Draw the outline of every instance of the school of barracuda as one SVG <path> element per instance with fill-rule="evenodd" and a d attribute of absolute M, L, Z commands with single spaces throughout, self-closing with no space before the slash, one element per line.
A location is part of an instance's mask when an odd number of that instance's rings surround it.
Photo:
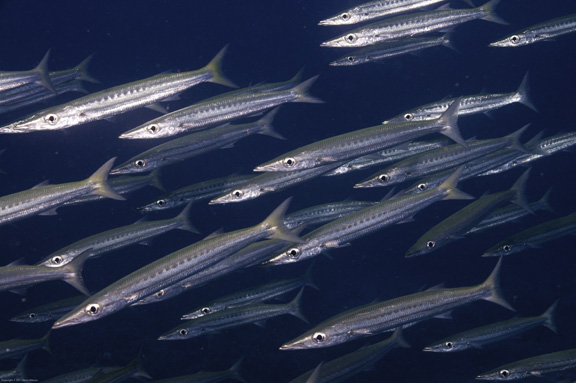
<path fill-rule="evenodd" d="M 529 114 L 540 112 L 530 97 L 531 74 L 521 73 L 517 88 L 501 93 L 484 93 L 443 99 L 421 106 L 407 105 L 406 111 L 377 125 L 351 127 L 348 132 L 313 141 L 252 166 L 253 174 L 231 174 L 171 190 L 137 210 L 141 213 L 154 213 L 178 207 L 169 219 L 143 219 L 126 226 L 115 225 L 59 249 L 47 249 L 35 265 L 5 262 L 0 269 L 0 294 L 35 294 L 31 286 L 66 282 L 83 294 L 33 307 L 10 319 L 15 322 L 53 324 L 42 338 L 29 338 L 24 333 L 0 340 L 0 358 L 19 358 L 13 370 L 0 372 L 1 381 L 22 381 L 28 378 L 28 353 L 50 348 L 50 342 L 69 327 L 98 326 L 99 320 L 142 305 L 161 316 L 167 300 L 248 267 L 256 273 L 313 258 L 306 273 L 246 287 L 211 301 L 191 303 L 179 297 L 183 322 L 142 334 L 141 355 L 149 348 L 169 348 L 173 341 L 192 342 L 203 337 L 225 337 L 232 343 L 238 326 L 261 325 L 269 319 L 289 314 L 302 320 L 300 336 L 287 336 L 276 346 L 288 364 L 292 355 L 306 349 L 310 353 L 360 339 L 371 345 L 326 359 L 319 365 L 293 365 L 292 376 L 278 377 L 278 382 L 322 382 L 359 381 L 357 375 L 375 365 L 387 353 L 419 343 L 411 333 L 424 319 L 445 318 L 463 305 L 484 299 L 514 312 L 514 299 L 501 292 L 501 281 L 509 276 L 505 257 L 576 233 L 576 215 L 552 211 L 553 191 L 549 190 L 539 201 L 528 201 L 524 193 L 535 177 L 529 169 L 510 175 L 510 182 L 488 192 L 468 189 L 463 181 L 503 173 L 576 146 L 576 132 L 525 134 L 531 126 L 516 126 L 498 136 L 477 139 L 464 132 L 466 116 L 491 112 L 520 102 Z M 33 70 L 0 72 L 0 113 L 12 112 L 54 98 L 63 92 L 78 91 L 88 93 L 67 103 L 47 107 L 0 126 L 0 134 L 21 134 L 33 141 L 38 132 L 84 128 L 87 124 L 148 107 L 162 115 L 124 130 L 118 139 L 139 140 L 147 149 L 132 157 L 120 152 L 105 161 L 85 179 L 56 184 L 44 182 L 29 189 L 0 197 L 0 222 L 1 226 L 38 215 L 55 215 L 60 207 L 94 204 L 106 198 L 122 201 L 149 184 L 161 189 L 159 169 L 218 149 L 229 148 L 244 137 L 259 134 L 282 140 L 291 137 L 273 128 L 279 110 L 289 103 L 323 104 L 313 91 L 319 76 L 299 73 L 284 82 L 259 84 L 241 88 L 221 69 L 232 46 L 224 46 L 200 69 L 175 73 L 164 73 L 90 93 L 83 90 L 82 81 L 98 82 L 87 73 L 90 56 L 75 68 L 49 73 L 50 50 Z M 320 272 L 318 255 L 329 251 L 336 258 L 341 247 L 353 246 L 358 239 L 398 224 L 408 228 L 419 212 L 442 200 L 460 200 L 460 208 L 444 219 L 428 222 L 428 230 L 403 247 L 405 258 L 428 257 L 446 245 L 546 210 L 557 216 L 509 237 L 475 250 L 476 256 L 494 257 L 491 273 L 460 287 L 413 288 L 411 293 L 358 306 L 342 306 L 335 315 L 310 323 L 307 318 L 316 316 L 301 304 L 310 287 L 325 292 L 330 286 L 316 286 L 313 275 Z M 451 34 L 438 34 L 474 19 L 507 24 L 498 14 L 499 0 L 490 0 L 477 7 L 463 1 L 448 7 L 445 0 L 376 0 L 351 7 L 317 23 L 321 26 L 343 26 L 351 29 L 319 45 L 331 48 L 358 48 L 329 63 L 348 72 L 357 66 L 440 46 L 453 47 Z M 138 244 L 147 244 L 154 238 L 176 229 L 199 234 L 201 222 L 191 218 L 194 205 L 228 205 L 233 210 L 241 202 L 302 185 L 311 180 L 333 180 L 344 174 L 357 180 L 353 190 L 398 185 L 382 199 L 331 201 L 293 211 L 290 198 L 278 202 L 274 211 L 256 211 L 253 226 L 233 229 L 223 222 L 224 228 L 170 254 L 158 254 L 156 259 L 106 285 L 83 277 L 92 262 L 117 257 L 107 253 Z M 411 348 L 405 353 L 447 353 L 517 341 L 518 335 L 529 338 L 531 329 L 542 325 L 561 335 L 555 319 L 564 297 L 547 303 L 548 309 L 504 320 L 453 333 L 420 349 Z M 94 366 L 78 370 L 62 369 L 50 382 L 117 382 L 134 377 L 174 382 L 258 381 L 242 378 L 242 354 L 229 369 L 182 376 L 150 376 L 145 369 L 155 362 L 134 354 L 134 361 L 124 366 Z M 576 345 L 572 348 L 518 360 L 493 360 L 493 370 L 466 369 L 461 379 L 514 380 L 533 377 L 576 380 Z M 530 45 L 576 31 L 576 13 L 524 27 L 508 26 L 513 33 L 489 44 L 496 49 Z M 192 87 L 208 82 L 229 88 L 218 95 L 168 113 L 164 105 Z M 280 296 L 285 303 L 270 302 Z"/>

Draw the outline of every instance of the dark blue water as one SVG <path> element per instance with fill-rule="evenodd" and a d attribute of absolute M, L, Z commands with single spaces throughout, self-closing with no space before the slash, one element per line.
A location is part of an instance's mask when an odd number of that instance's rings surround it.
<path fill-rule="evenodd" d="M 304 78 L 321 75 L 310 92 L 327 103 L 284 105 L 273 124 L 289 140 L 281 141 L 265 136 L 251 137 L 234 146 L 165 168 L 161 180 L 168 190 L 236 172 L 243 173 L 282 153 L 323 138 L 374 125 L 405 110 L 446 97 L 487 92 L 510 92 L 516 89 L 525 73 L 530 70 L 530 96 L 540 113 L 517 104 L 498 110 L 491 119 L 483 115 L 461 118 L 459 124 L 464 137 L 496 138 L 531 123 L 524 140 L 544 130 L 546 136 L 574 129 L 574 91 L 576 84 L 576 36 L 571 35 L 521 48 L 509 49 L 488 48 L 486 44 L 525 26 L 576 11 L 576 0 L 504 0 L 496 12 L 511 25 L 474 21 L 454 29 L 455 51 L 441 47 L 375 64 L 340 68 L 327 65 L 343 51 L 318 47 L 320 43 L 348 29 L 316 26 L 318 21 L 358 2 L 339 1 L 114 1 L 5 1 L 0 3 L 0 70 L 24 70 L 34 67 L 47 50 L 51 48 L 50 71 L 71 68 L 92 53 L 96 53 L 88 69 L 102 83 L 85 85 L 91 92 L 147 77 L 167 70 L 180 71 L 202 68 L 226 43 L 230 48 L 224 59 L 224 73 L 240 86 L 287 80 L 304 67 Z M 29 355 L 29 376 L 39 380 L 98 363 L 120 365 L 128 363 L 142 349 L 142 364 L 153 378 L 165 378 L 205 370 L 225 369 L 243 355 L 242 374 L 248 382 L 285 382 L 316 365 L 386 337 L 382 335 L 331 348 L 306 351 L 277 351 L 280 345 L 304 332 L 310 326 L 291 316 L 271 319 L 265 328 L 247 326 L 182 342 L 159 342 L 154 339 L 179 323 L 179 316 L 207 300 L 256 283 L 300 275 L 309 265 L 305 263 L 279 268 L 246 270 L 161 304 L 125 310 L 95 322 L 54 331 L 51 340 L 52 354 L 38 350 Z M 467 204 L 461 201 L 440 202 L 417 215 L 414 222 L 389 228 L 331 252 L 332 259 L 319 257 L 313 276 L 321 291 L 307 290 L 304 295 L 304 312 L 312 324 L 364 303 L 401 296 L 444 281 L 449 288 L 483 282 L 497 260 L 479 257 L 483 251 L 503 238 L 527 227 L 575 211 L 575 153 L 563 152 L 534 163 L 527 187 L 527 199 L 536 200 L 552 186 L 551 202 L 557 213 L 543 212 L 508 226 L 458 241 L 427 256 L 406 260 L 403 253 L 430 227 Z M 543 327 L 485 349 L 455 354 L 432 354 L 420 352 L 425 345 L 446 335 L 515 315 L 505 309 L 486 301 L 455 309 L 452 320 L 431 319 L 406 330 L 406 337 L 414 348 L 394 351 L 354 381 L 441 382 L 471 381 L 478 373 L 524 357 L 576 347 L 575 252 L 576 240 L 571 236 L 505 259 L 502 272 L 503 293 L 521 315 L 539 315 L 557 298 L 559 335 Z M 58 183 L 84 179 L 112 156 L 123 161 L 157 143 L 119 140 L 117 135 L 158 115 L 151 110 L 137 110 L 117 117 L 114 122 L 100 121 L 58 132 L 0 136 L 0 149 L 7 149 L 0 158 L 0 196 L 31 188 L 45 179 Z M 371 172 L 316 180 L 245 203 L 217 206 L 199 204 L 192 209 L 192 220 L 203 235 L 174 231 L 154 240 L 152 246 L 135 246 L 89 262 L 83 271 L 87 286 L 94 293 L 132 271 L 221 228 L 228 231 L 256 224 L 284 199 L 293 195 L 293 210 L 340 199 L 379 200 L 387 189 L 357 190 L 351 186 Z M 58 216 L 33 217 L 0 228 L 1 265 L 21 258 L 32 264 L 55 250 L 94 233 L 130 223 L 141 217 L 135 208 L 149 202 L 161 193 L 147 187 L 123 202 L 110 200 L 60 209 Z M 0 293 L 0 340 L 43 336 L 50 326 L 13 324 L 7 319 L 31 307 L 76 294 L 73 288 L 60 281 L 32 287 L 25 297 L 6 292 Z M 508 173 L 464 182 L 460 188 L 476 196 L 507 189 L 522 172 L 519 168 Z M 200 84 L 169 105 L 173 110 L 227 90 L 217 84 Z M 2 126 L 35 110 L 71 100 L 77 95 L 64 95 L 50 103 L 0 116 Z M 2 360 L 0 370 L 13 368 L 18 360 Z M 153 219 L 172 217 L 176 211 L 166 211 Z"/>

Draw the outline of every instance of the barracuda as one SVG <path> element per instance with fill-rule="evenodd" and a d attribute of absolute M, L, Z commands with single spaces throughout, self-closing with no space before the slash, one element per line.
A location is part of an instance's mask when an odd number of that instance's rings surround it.
<path fill-rule="evenodd" d="M 275 257 L 266 262 L 267 265 L 274 265 L 298 262 L 315 256 L 330 248 L 343 247 L 350 241 L 375 231 L 410 218 L 421 210 L 435 202 L 445 199 L 468 199 L 473 198 L 455 187 L 463 169 L 458 169 L 453 175 L 437 188 L 416 195 L 393 198 L 347 215 L 335 221 L 329 223 L 303 236 L 304 243 L 289 247 Z"/>
<path fill-rule="evenodd" d="M 447 10 L 439 10 L 399 16 L 370 24 L 353 30 L 334 39 L 322 43 L 321 46 L 346 48 L 347 47 L 359 47 L 371 45 L 388 40 L 394 39 L 442 30 L 473 20 L 480 19 L 496 22 L 503 23 L 492 11 L 501 0 L 491 0 L 480 7 L 469 9 Z"/>
<path fill-rule="evenodd" d="M 133 303 L 215 264 L 237 251 L 256 241 L 268 238 L 274 238 L 299 242 L 299 237 L 290 232 L 282 223 L 289 201 L 288 199 L 273 211 L 267 219 L 255 226 L 226 233 L 205 239 L 161 258 L 137 270 L 115 282 L 92 296 L 67 315 L 54 323 L 53 328 L 60 328 L 101 319 Z"/>
<path fill-rule="evenodd" d="M 167 137 L 190 131 L 201 130 L 213 125 L 225 123 L 238 118 L 255 114 L 289 102 L 314 103 L 322 103 L 324 102 L 306 93 L 319 76 L 315 76 L 291 88 L 283 90 L 266 91 L 260 88 L 256 91 L 243 90 L 240 92 L 236 91 L 229 95 L 225 94 L 164 115 L 143 124 L 119 136 L 122 139 L 150 139 Z"/>
<path fill-rule="evenodd" d="M 253 171 L 272 172 L 288 172 L 311 168 L 338 161 L 345 161 L 390 147 L 433 133 L 442 133 L 466 148 L 466 144 L 459 132 L 457 124 L 457 114 L 460 100 L 456 100 L 438 119 L 427 121 L 408 122 L 380 125 L 363 129 L 321 140 L 294 150 L 256 167 Z"/>
<path fill-rule="evenodd" d="M 576 31 L 576 14 L 565 15 L 542 23 L 537 24 L 492 43 L 488 46 L 495 47 L 514 47 L 528 45 L 539 41 L 552 39 L 555 37 L 574 32 Z"/>
<path fill-rule="evenodd" d="M 223 48 L 207 66 L 198 70 L 171 74 L 163 74 L 107 89 L 85 96 L 62 105 L 42 110 L 24 119 L 0 128 L 0 133 L 25 133 L 34 131 L 55 130 L 65 129 L 92 121 L 105 119 L 137 108 L 152 105 L 160 101 L 176 95 L 193 86 L 203 82 L 211 82 L 234 87 L 236 86 L 223 76 L 220 67 L 220 63 L 227 48 Z"/>
<path fill-rule="evenodd" d="M 487 300 L 501 305 L 509 309 L 513 310 L 501 295 L 499 285 L 500 260 L 490 275 L 484 283 L 475 286 L 456 288 L 433 289 L 381 302 L 369 304 L 352 309 L 328 319 L 302 335 L 282 345 L 279 350 L 311 349 L 315 348 L 328 347 L 347 342 L 363 337 L 377 334 L 439 315 L 452 310 L 462 305 L 480 300 Z"/>

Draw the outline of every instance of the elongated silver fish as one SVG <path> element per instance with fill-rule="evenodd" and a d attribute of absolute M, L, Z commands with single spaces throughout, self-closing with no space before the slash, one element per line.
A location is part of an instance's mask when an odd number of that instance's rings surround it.
<path fill-rule="evenodd" d="M 576 366 L 576 349 L 565 350 L 524 359 L 501 366 L 495 369 L 481 374 L 476 377 L 477 380 L 505 381 L 523 379 L 534 377 L 539 377 L 543 378 L 552 377 L 558 378 L 563 376 L 566 377 L 573 377 Z"/>
<path fill-rule="evenodd" d="M 144 206 L 138 208 L 139 211 L 144 212 L 160 211 L 177 207 L 191 202 L 195 202 L 204 200 L 219 196 L 237 186 L 245 183 L 256 176 L 252 174 L 247 175 L 233 175 L 200 182 L 173 191 L 168 194 L 161 197 L 155 201 Z"/>
<path fill-rule="evenodd" d="M 359 50 L 354 51 L 329 63 L 332 66 L 353 66 L 373 62 L 378 62 L 389 58 L 411 53 L 438 46 L 444 46 L 453 48 L 450 38 L 448 35 L 438 37 L 404 38 L 398 40 L 394 40 L 368 46 Z"/>
<path fill-rule="evenodd" d="M 24 323 L 37 323 L 50 321 L 54 321 L 70 311 L 87 298 L 84 296 L 80 295 L 38 306 L 17 315 L 10 319 L 10 321 Z"/>
<path fill-rule="evenodd" d="M 475 140 L 467 141 L 468 148 L 464 148 L 460 145 L 456 144 L 427 151 L 407 158 L 371 175 L 362 181 L 354 185 L 355 188 L 359 188 L 380 187 L 394 185 L 405 181 L 417 178 L 436 172 L 456 167 L 485 156 L 496 151 L 507 148 L 525 152 L 529 151 L 520 143 L 519 138 L 530 125 L 527 125 L 511 134 L 503 137 L 483 140 Z"/>
<path fill-rule="evenodd" d="M 439 3 L 446 1 L 444 0 L 375 0 L 355 6 L 355 7 L 345 10 L 336 15 L 321 21 L 317 25 L 349 25 L 372 20 L 400 13 L 414 10 Z"/>
<path fill-rule="evenodd" d="M 291 151 L 256 167 L 253 171 L 272 172 L 286 172 L 312 168 L 337 161 L 345 161 L 390 147 L 433 133 L 441 133 L 465 147 L 466 145 L 459 132 L 457 124 L 457 114 L 460 100 L 456 100 L 439 119 L 427 121 L 406 122 L 394 124 L 385 124 L 358 130 L 324 139 Z"/>
<path fill-rule="evenodd" d="M 547 221 L 520 232 L 506 239 L 501 241 L 483 253 L 483 256 L 500 256 L 514 254 L 532 248 L 536 248 L 545 243 L 576 232 L 576 214 L 571 214 L 563 217 Z"/>
<path fill-rule="evenodd" d="M 293 315 L 307 322 L 301 310 L 300 303 L 303 290 L 302 288 L 295 298 L 290 302 L 286 304 L 255 304 L 224 309 L 213 314 L 199 317 L 188 321 L 170 330 L 158 338 L 158 340 L 177 340 L 190 339 L 205 334 L 235 327 L 250 323 L 261 322 L 274 317 L 287 314 Z"/>
<path fill-rule="evenodd" d="M 272 121 L 279 109 L 274 109 L 258 120 L 250 123 L 234 125 L 226 125 L 194 133 L 163 143 L 133 157 L 124 163 L 113 169 L 110 174 L 121 174 L 145 172 L 188 159 L 220 148 L 229 147 L 239 140 L 254 134 L 262 134 L 281 139 L 285 139 L 272 128 Z"/>
<path fill-rule="evenodd" d="M 481 113 L 487 113 L 507 105 L 518 102 L 537 112 L 537 109 L 530 100 L 529 95 L 528 72 L 527 72 L 518 88 L 515 92 L 505 93 L 482 94 L 460 97 L 460 107 L 458 111 L 459 116 L 471 115 Z M 410 110 L 388 120 L 383 122 L 384 123 L 432 119 L 437 118 L 449 107 L 455 99 L 452 98 L 424 105 Z"/>
<path fill-rule="evenodd" d="M 74 80 L 59 84 L 54 85 L 56 93 L 54 93 L 42 87 L 37 89 L 39 90 L 33 94 L 24 96 L 12 102 L 0 105 L 0 113 L 6 113 L 45 101 L 53 99 L 59 95 L 69 92 L 78 92 L 86 94 L 88 93 L 79 81 Z"/>
<path fill-rule="evenodd" d="M 178 229 L 189 231 L 195 233 L 199 233 L 192 225 L 188 219 L 191 205 L 188 205 L 180 214 L 171 219 L 152 221 L 139 221 L 135 223 L 105 231 L 82 239 L 52 253 L 36 264 L 38 265 L 52 267 L 61 267 L 67 264 L 84 252 L 89 250 L 89 258 L 99 257 L 102 254 L 138 243 L 149 241 L 155 237 L 171 230 Z"/>
<path fill-rule="evenodd" d="M 421 210 L 435 202 L 445 199 L 468 199 L 473 198 L 455 188 L 462 170 L 459 169 L 447 180 L 437 188 L 418 194 L 390 199 L 350 214 L 324 225 L 317 229 L 303 236 L 304 243 L 287 247 L 280 254 L 264 263 L 270 265 L 298 262 L 315 256 L 325 251 L 329 248 L 335 248 L 347 245 L 350 241 L 385 227 L 408 219 Z"/>
<path fill-rule="evenodd" d="M 523 317 L 515 318 L 483 326 L 453 335 L 436 342 L 424 348 L 423 351 L 432 352 L 454 352 L 466 350 L 472 348 L 481 348 L 485 345 L 500 341 L 514 336 L 535 327 L 543 325 L 555 332 L 557 331 L 554 319 L 555 312 L 558 301 L 555 301 L 541 316 L 531 317 Z"/>
<path fill-rule="evenodd" d="M 361 201 L 350 201 L 346 200 L 344 201 L 336 202 L 318 205 L 307 208 L 288 214 L 284 222 L 287 227 L 291 229 L 304 224 L 307 226 L 323 224 L 345 216 L 349 214 L 374 205 L 379 202 Z"/>
<path fill-rule="evenodd" d="M 307 94 L 308 90 L 319 76 L 315 76 L 289 89 L 266 91 L 260 88 L 256 91 L 244 91 L 239 93 L 235 91 L 230 95 L 223 94 L 215 99 L 210 99 L 164 115 L 143 124 L 127 132 L 121 134 L 119 138 L 130 139 L 150 139 L 173 136 L 181 133 L 204 129 L 212 125 L 223 124 L 238 118 L 251 115 L 291 102 L 314 103 L 323 103 L 323 101 Z"/>
<path fill-rule="evenodd" d="M 153 383 L 215 383 L 232 379 L 242 382 L 246 382 L 240 374 L 240 370 L 243 358 L 241 358 L 233 364 L 229 369 L 220 371 L 203 371 L 192 374 L 167 378 L 165 379 L 154 380 Z"/>
<path fill-rule="evenodd" d="M 50 351 L 49 340 L 51 332 L 50 331 L 41 338 L 27 339 L 16 339 L 5 341 L 0 342 L 0 359 L 4 359 L 13 357 L 21 355 L 33 350 L 42 349 L 40 348 Z"/>
<path fill-rule="evenodd" d="M 342 48 L 351 47 L 361 47 L 371 45 L 385 41 L 410 36 L 446 29 L 472 20 L 481 19 L 494 22 L 505 23 L 492 12 L 500 0 L 492 0 L 479 7 L 471 9 L 460 9 L 438 10 L 405 15 L 379 21 L 357 28 L 345 34 L 331 40 L 322 43 L 321 46 L 328 47 L 338 47 Z"/>
<path fill-rule="evenodd" d="M 109 315 L 133 303 L 215 264 L 235 252 L 256 241 L 272 237 L 289 241 L 300 241 L 299 237 L 290 232 L 283 224 L 284 215 L 289 203 L 288 199 L 277 208 L 261 223 L 255 226 L 207 238 L 175 252 L 167 255 L 137 270 L 115 282 L 92 296 L 67 315 L 55 322 L 52 328 L 60 328 L 96 320 Z"/>
<path fill-rule="evenodd" d="M 90 250 L 86 250 L 78 256 L 71 262 L 60 268 L 34 265 L 11 265 L 0 267 L 0 291 L 12 290 L 16 292 L 22 289 L 39 283 L 56 280 L 62 280 L 68 283 L 86 295 L 90 295 L 88 290 L 85 286 L 81 275 L 84 263 L 90 254 Z"/>
<path fill-rule="evenodd" d="M 530 211 L 531 211 L 525 199 L 524 191 L 530 168 L 523 173 L 509 190 L 483 196 L 440 222 L 424 233 L 406 253 L 406 257 L 412 257 L 430 253 L 435 250 L 458 238 L 479 222 L 497 207 L 507 202 L 512 201 Z"/>
<path fill-rule="evenodd" d="M 0 128 L 0 133 L 26 133 L 34 131 L 55 130 L 65 129 L 92 121 L 105 119 L 137 108 L 151 105 L 178 94 L 191 87 L 203 82 L 211 82 L 234 87 L 236 86 L 223 76 L 220 67 L 220 63 L 227 47 L 224 47 L 206 67 L 193 71 L 169 74 L 162 74 L 110 88 L 91 94 L 61 105 L 42 110 L 21 120 Z"/>
<path fill-rule="evenodd" d="M 439 315 L 462 305 L 480 300 L 487 300 L 501 305 L 507 308 L 512 309 L 501 295 L 499 287 L 499 274 L 501 259 L 484 283 L 475 286 L 455 288 L 434 289 L 412 294 L 389 300 L 365 305 L 344 312 L 326 320 L 305 333 L 281 346 L 280 350 L 310 349 L 333 346 L 367 336 L 374 335 Z"/>
<path fill-rule="evenodd" d="M 517 32 L 500 40 L 494 42 L 488 45 L 494 47 L 513 47 L 522 46 L 549 39 L 566 34 L 576 32 L 576 14 L 570 14 L 537 24 Z"/>
<path fill-rule="evenodd" d="M 3 224 L 28 217 L 29 216 L 42 213 L 49 214 L 58 207 L 71 200 L 90 193 L 102 195 L 112 199 L 124 200 L 125 198 L 116 193 L 106 182 L 109 171 L 113 165 L 115 158 L 112 158 L 103 165 L 91 176 L 87 180 L 51 185 L 39 185 L 28 190 L 0 197 L 0 224 Z"/>
<path fill-rule="evenodd" d="M 28 83 L 38 83 L 55 94 L 55 90 L 50 80 L 47 64 L 49 59 L 50 49 L 48 51 L 36 68 L 28 71 L 4 71 L 0 72 L 0 91 L 4 91 L 10 89 L 15 88 Z"/>

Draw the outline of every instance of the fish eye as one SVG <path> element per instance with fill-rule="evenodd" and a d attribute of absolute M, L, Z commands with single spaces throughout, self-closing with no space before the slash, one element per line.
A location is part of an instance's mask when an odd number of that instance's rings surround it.
<path fill-rule="evenodd" d="M 348 13 L 344 13 L 340 15 L 341 19 L 344 20 L 349 20 L 350 18 L 350 14 Z"/>
<path fill-rule="evenodd" d="M 287 253 L 288 256 L 293 259 L 298 259 L 301 253 L 301 251 L 297 248 L 292 248 L 288 250 Z"/>
<path fill-rule="evenodd" d="M 163 289 L 155 293 L 155 296 L 159 298 L 165 295 L 165 289 L 164 291 Z"/>
<path fill-rule="evenodd" d="M 204 314 L 209 314 L 211 311 L 210 307 L 203 307 L 200 311 Z"/>
<path fill-rule="evenodd" d="M 347 59 L 347 60 L 351 62 L 355 62 L 356 60 L 354 56 L 349 56 L 345 58 Z"/>
<path fill-rule="evenodd" d="M 38 318 L 38 314 L 34 313 L 31 313 L 27 316 L 31 319 L 36 319 Z"/>
<path fill-rule="evenodd" d="M 63 258 L 62 256 L 55 256 L 51 258 L 51 262 L 54 264 L 58 265 L 62 263 L 64 259 Z"/>
<path fill-rule="evenodd" d="M 345 36 L 345 41 L 349 43 L 353 43 L 357 41 L 357 36 L 355 34 L 351 33 Z"/>
<path fill-rule="evenodd" d="M 500 371 L 499 370 L 499 375 L 503 378 L 508 378 L 510 375 L 510 371 L 505 369 L 504 369 Z"/>
<path fill-rule="evenodd" d="M 159 125 L 155 124 L 152 124 L 147 126 L 147 130 L 152 133 L 158 133 L 160 129 Z"/>
<path fill-rule="evenodd" d="M 509 38 L 510 42 L 512 42 L 514 44 L 518 43 L 520 41 L 520 37 L 517 35 L 513 35 Z"/>
<path fill-rule="evenodd" d="M 291 167 L 295 165 L 296 164 L 296 160 L 294 159 L 295 158 L 289 157 L 283 160 L 283 164 L 287 167 Z"/>
<path fill-rule="evenodd" d="M 505 245 L 501 248 L 506 252 L 509 252 L 511 250 L 511 246 L 509 245 Z"/>
<path fill-rule="evenodd" d="M 53 125 L 57 123 L 59 119 L 58 115 L 51 113 L 49 114 L 48 114 L 44 117 L 44 121 L 48 123 L 49 124 Z"/>
<path fill-rule="evenodd" d="M 186 329 L 180 329 L 179 331 L 178 329 L 178 334 L 181 335 L 185 336 L 186 335 L 190 332 Z"/>
<path fill-rule="evenodd" d="M 445 345 L 447 349 L 452 349 L 453 347 L 453 343 L 451 342 L 446 342 Z"/>
<path fill-rule="evenodd" d="M 101 311 L 101 306 L 98 304 L 88 304 L 85 309 L 85 313 L 89 315 L 96 315 L 100 313 Z"/>
<path fill-rule="evenodd" d="M 138 167 L 145 167 L 146 165 L 146 161 L 142 160 L 137 160 L 133 163 Z"/>
<path fill-rule="evenodd" d="M 326 334 L 321 332 L 317 332 L 315 333 L 314 333 L 312 338 L 313 338 L 316 343 L 323 343 L 326 339 Z"/>
<path fill-rule="evenodd" d="M 156 205 L 161 207 L 166 205 L 166 200 L 162 199 L 160 199 L 156 201 Z"/>
<path fill-rule="evenodd" d="M 426 247 L 430 249 L 434 248 L 436 244 L 435 241 L 429 241 L 426 243 Z"/>
<path fill-rule="evenodd" d="M 386 174 L 382 174 L 378 176 L 378 180 L 382 182 L 388 182 L 390 180 L 390 176 Z"/>
<path fill-rule="evenodd" d="M 404 119 L 407 121 L 410 121 L 414 119 L 414 115 L 411 113 L 407 113 L 404 115 Z"/>
<path fill-rule="evenodd" d="M 428 186 L 426 183 L 420 183 L 422 184 L 418 184 L 417 187 L 418 190 L 423 191 L 427 190 Z"/>
<path fill-rule="evenodd" d="M 237 198 L 241 198 L 244 194 L 245 193 L 241 190 L 234 190 L 232 193 L 233 196 Z"/>

